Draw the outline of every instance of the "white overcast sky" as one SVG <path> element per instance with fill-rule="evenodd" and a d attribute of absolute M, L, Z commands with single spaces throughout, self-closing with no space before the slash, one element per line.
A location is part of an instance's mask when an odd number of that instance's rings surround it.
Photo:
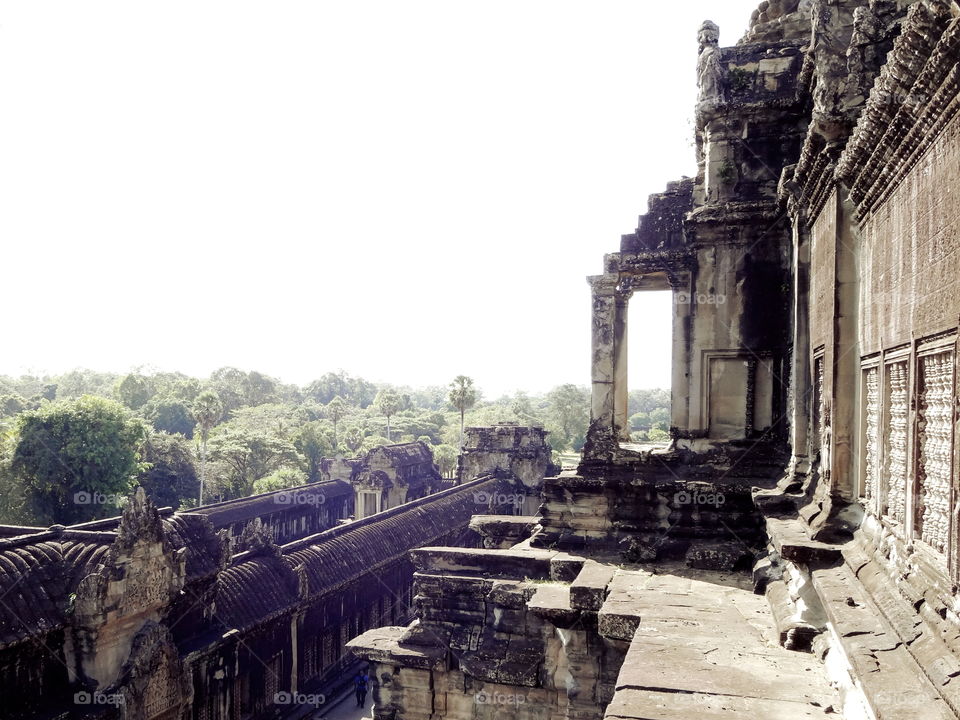
<path fill-rule="evenodd" d="M 256 369 L 299 384 L 339 368 L 377 382 L 445 385 L 455 374 L 470 374 L 489 397 L 521 388 L 534 393 L 564 382 L 589 383 L 589 294 L 585 276 L 600 272 L 603 253 L 618 250 L 620 234 L 632 231 L 649 195 L 696 168 L 691 144 L 698 26 L 707 17 L 721 24 L 722 45 L 734 45 L 744 30 L 755 0 L 579 0 L 220 2 L 46 2 L 0 0 L 0 298 L 3 320 L 0 373 L 59 372 L 76 366 L 121 372 L 139 366 L 204 375 L 223 365 Z M 669 298 L 635 298 L 631 305 L 631 387 L 669 387 Z"/>

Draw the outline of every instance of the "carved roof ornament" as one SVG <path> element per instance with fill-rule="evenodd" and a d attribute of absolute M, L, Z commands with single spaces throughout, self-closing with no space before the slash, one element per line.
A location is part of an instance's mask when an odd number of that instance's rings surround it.
<path fill-rule="evenodd" d="M 719 25 L 709 20 L 705 20 L 698 30 L 699 54 L 697 65 L 698 91 L 698 110 L 702 111 L 710 109 L 723 101 L 723 67 L 721 61 L 719 42 Z"/>
<path fill-rule="evenodd" d="M 143 488 L 137 488 L 123 509 L 115 546 L 117 550 L 130 550 L 139 542 L 163 543 L 165 539 L 162 521 L 157 509 L 147 496 Z"/>
<path fill-rule="evenodd" d="M 245 526 L 238 543 L 238 552 L 248 551 L 254 554 L 273 555 L 279 557 L 280 551 L 269 528 L 258 516 L 252 520 Z"/>

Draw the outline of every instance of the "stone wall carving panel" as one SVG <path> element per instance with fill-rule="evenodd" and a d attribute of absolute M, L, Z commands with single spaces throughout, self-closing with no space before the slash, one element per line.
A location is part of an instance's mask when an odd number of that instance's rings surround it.
<path fill-rule="evenodd" d="M 888 364 L 886 370 L 887 421 L 885 439 L 885 514 L 889 519 L 902 526 L 905 520 L 907 473 L 908 379 L 908 365 L 906 359 Z"/>
<path fill-rule="evenodd" d="M 881 402 L 879 371 L 877 366 L 864 370 L 865 429 L 865 453 L 864 494 L 868 507 L 872 507 L 878 495 L 879 467 L 879 434 Z"/>
<path fill-rule="evenodd" d="M 921 357 L 919 361 L 920 389 L 918 400 L 917 432 L 918 450 L 918 482 L 919 504 L 917 516 L 920 526 L 920 538 L 939 552 L 946 552 L 949 533 L 949 513 L 952 470 L 953 424 L 953 352 L 941 352 Z"/>

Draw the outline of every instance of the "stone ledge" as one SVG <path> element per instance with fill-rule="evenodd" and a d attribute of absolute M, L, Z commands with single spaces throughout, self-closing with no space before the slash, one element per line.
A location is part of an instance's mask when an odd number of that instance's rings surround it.
<path fill-rule="evenodd" d="M 532 598 L 526 603 L 529 611 L 547 620 L 555 626 L 563 628 L 569 627 L 579 620 L 581 613 L 577 610 L 571 607 L 570 585 L 559 583 L 538 584 Z"/>
<path fill-rule="evenodd" d="M 586 560 L 580 572 L 570 587 L 570 605 L 574 608 L 582 610 L 595 611 L 600 610 L 607 596 L 607 589 L 616 572 L 616 567 L 601 564 L 592 560 Z"/>
<path fill-rule="evenodd" d="M 413 646 L 401 644 L 400 640 L 407 632 L 407 627 L 388 626 L 368 631 L 348 642 L 346 648 L 361 656 L 376 662 L 393 663 L 404 667 L 431 670 L 439 670 L 445 668 L 447 651 L 445 647 Z"/>
<path fill-rule="evenodd" d="M 822 567 L 836 565 L 842 562 L 841 547 L 811 539 L 805 523 L 799 519 L 788 519 L 766 518 L 766 526 L 770 542 L 781 557 L 797 564 L 810 567 Z"/>
<path fill-rule="evenodd" d="M 416 572 L 433 575 L 459 575 L 463 576 L 514 579 L 530 578 L 542 580 L 551 579 L 552 560 L 559 554 L 555 551 L 536 549 L 514 550 L 473 549 L 443 547 L 427 547 L 411 551 L 411 557 Z"/>
<path fill-rule="evenodd" d="M 616 693 L 604 716 L 604 720 L 689 720 L 694 717 L 700 720 L 734 720 L 741 718 L 752 720 L 812 720 L 836 718 L 836 713 L 829 713 L 822 707 L 809 703 L 736 696 L 699 693 L 686 693 L 634 688 L 626 688 Z"/>

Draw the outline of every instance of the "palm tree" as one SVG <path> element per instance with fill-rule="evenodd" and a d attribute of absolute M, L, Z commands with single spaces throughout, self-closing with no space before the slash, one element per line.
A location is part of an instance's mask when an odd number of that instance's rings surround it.
<path fill-rule="evenodd" d="M 383 388 L 377 395 L 374 401 L 374 405 L 377 410 L 386 417 L 387 423 L 387 438 L 390 442 L 391 436 L 390 418 L 402 407 L 402 398 L 396 391 L 390 388 Z"/>
<path fill-rule="evenodd" d="M 337 428 L 340 421 L 347 415 L 349 408 L 347 404 L 340 395 L 336 395 L 325 407 L 325 412 L 328 419 L 330 419 L 333 425 L 334 439 L 334 448 L 338 448 Z"/>
<path fill-rule="evenodd" d="M 461 420 L 460 427 L 460 439 L 459 446 L 462 450 L 464 442 L 464 419 L 466 410 L 472 407 L 476 401 L 476 391 L 474 387 L 473 380 L 469 377 L 463 375 L 459 375 L 451 382 L 448 398 L 450 404 L 459 411 Z"/>
<path fill-rule="evenodd" d="M 215 392 L 208 390 L 199 394 L 193 404 L 191 411 L 198 428 L 201 447 L 200 490 L 198 504 L 202 506 L 205 484 L 207 453 L 207 443 L 211 430 L 221 418 L 223 413 L 223 405 L 219 397 Z"/>

